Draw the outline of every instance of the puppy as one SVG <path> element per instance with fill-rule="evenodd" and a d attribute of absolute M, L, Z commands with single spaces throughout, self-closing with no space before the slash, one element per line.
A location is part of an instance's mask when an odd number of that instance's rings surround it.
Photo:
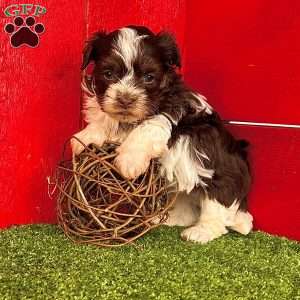
<path fill-rule="evenodd" d="M 227 131 L 218 115 L 202 96 L 187 87 L 178 72 L 181 65 L 179 52 L 174 38 L 168 33 L 155 34 L 145 27 L 129 26 L 109 33 L 98 32 L 88 41 L 84 50 L 82 69 L 86 69 L 90 62 L 94 63 L 90 84 L 84 83 L 85 99 L 83 112 L 87 126 L 75 136 L 85 144 L 95 143 L 100 146 L 106 141 L 117 141 L 122 144 L 117 150 L 118 155 L 114 163 L 126 178 L 134 178 L 145 172 L 151 159 L 159 158 L 161 165 L 161 172 L 171 182 L 176 182 L 180 193 L 166 223 L 168 225 L 186 226 L 181 235 L 183 239 L 195 242 L 205 243 L 219 237 L 232 229 L 246 235 L 252 230 L 252 217 L 247 211 L 247 196 L 251 181 L 247 156 L 247 142 L 237 140 Z M 83 149 L 83 145 L 72 139 L 72 147 L 74 154 L 79 154 Z"/>

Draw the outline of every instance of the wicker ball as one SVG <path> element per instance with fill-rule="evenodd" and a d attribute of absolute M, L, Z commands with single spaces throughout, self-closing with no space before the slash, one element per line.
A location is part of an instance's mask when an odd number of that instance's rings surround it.
<path fill-rule="evenodd" d="M 56 177 L 56 184 L 59 191 L 57 207 L 58 211 L 58 222 L 67 236 L 76 242 L 93 244 L 110 247 L 123 245 L 131 242 L 140 237 L 153 228 L 159 225 L 167 216 L 167 212 L 175 200 L 175 196 L 168 197 L 169 186 L 164 178 L 159 175 L 159 165 L 157 161 L 153 160 L 145 173 L 134 180 L 123 178 L 113 164 L 114 159 L 117 155 L 115 149 L 118 145 L 114 143 L 106 143 L 100 148 L 95 145 L 88 146 L 80 155 L 73 157 L 73 161 L 62 161 L 57 168 Z"/>

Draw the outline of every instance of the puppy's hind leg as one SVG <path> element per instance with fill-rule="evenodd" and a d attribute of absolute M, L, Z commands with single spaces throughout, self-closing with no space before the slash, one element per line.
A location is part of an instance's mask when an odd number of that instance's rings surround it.
<path fill-rule="evenodd" d="M 173 207 L 169 212 L 169 214 L 168 219 L 162 224 L 169 226 L 190 226 L 194 224 L 199 218 L 199 208 L 195 206 L 190 195 L 189 195 L 184 192 L 182 192 L 178 194 L 177 198 Z"/>
<path fill-rule="evenodd" d="M 245 235 L 249 234 L 253 227 L 253 219 L 252 215 L 248 212 L 241 211 L 237 211 L 237 212 L 234 218 L 234 222 L 232 226 L 229 226 L 229 228 L 242 234 Z"/>
<path fill-rule="evenodd" d="M 227 233 L 228 231 L 226 227 L 234 226 L 235 222 L 235 217 L 240 203 L 235 202 L 229 207 L 224 206 L 214 199 L 209 199 L 207 196 L 201 203 L 201 211 L 199 219 L 195 225 L 184 230 L 181 235 L 183 239 L 204 244 Z"/>

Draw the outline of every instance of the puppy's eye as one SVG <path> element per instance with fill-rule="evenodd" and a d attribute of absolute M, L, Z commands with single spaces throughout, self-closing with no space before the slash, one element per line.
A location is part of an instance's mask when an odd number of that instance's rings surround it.
<path fill-rule="evenodd" d="M 149 74 L 145 74 L 144 77 L 144 82 L 147 83 L 152 83 L 154 80 L 154 76 L 153 75 L 148 73 Z"/>
<path fill-rule="evenodd" d="M 107 70 L 103 72 L 103 75 L 106 80 L 110 80 L 114 79 L 114 75 L 112 71 L 111 70 Z"/>

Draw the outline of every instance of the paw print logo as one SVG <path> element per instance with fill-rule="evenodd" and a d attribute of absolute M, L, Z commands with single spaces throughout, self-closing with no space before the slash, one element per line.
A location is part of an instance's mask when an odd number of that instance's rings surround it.
<path fill-rule="evenodd" d="M 39 43 L 39 35 L 43 33 L 45 29 L 44 25 L 40 23 L 36 23 L 36 19 L 32 16 L 28 16 L 24 21 L 23 17 L 17 16 L 12 23 L 5 24 L 4 31 L 10 35 L 10 42 L 13 48 L 17 48 L 23 45 L 26 45 L 33 48 L 37 47 Z"/>

